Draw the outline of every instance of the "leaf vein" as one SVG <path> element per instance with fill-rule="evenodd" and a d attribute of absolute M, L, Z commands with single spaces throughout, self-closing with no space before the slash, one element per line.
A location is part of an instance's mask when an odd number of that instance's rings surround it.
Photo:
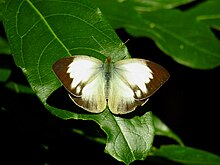
<path fill-rule="evenodd" d="M 71 14 L 61 13 L 57 13 L 55 14 L 51 14 L 44 17 L 47 18 L 54 16 L 69 16 L 77 19 L 85 23 L 99 32 L 104 36 L 106 37 L 114 43 L 115 43 L 113 39 L 109 36 L 107 35 L 102 31 L 95 26 L 91 23 L 90 23 L 87 21 L 77 16 Z"/>
<path fill-rule="evenodd" d="M 127 139 L 125 134 L 122 132 L 127 132 L 125 131 L 121 128 L 121 124 L 120 123 L 117 119 L 118 118 L 113 116 L 114 119 L 117 124 L 120 131 L 117 136 L 119 136 L 119 134 L 121 134 L 127 144 L 127 145 L 129 148 L 129 150 L 132 156 L 132 159 L 135 160 L 135 157 L 133 151 L 132 153 L 132 148 L 129 143 Z"/>
<path fill-rule="evenodd" d="M 55 41 L 56 38 L 53 38 L 52 40 L 47 43 L 47 46 L 46 44 L 43 50 L 42 50 L 39 56 L 36 65 L 37 63 L 37 70 L 38 78 L 40 82 L 41 85 L 43 85 L 42 81 L 43 82 L 42 78 L 43 80 L 43 78 L 40 73 L 40 70 L 43 70 L 39 68 L 41 67 L 40 66 L 41 59 L 44 53 L 50 44 L 54 41 Z"/>

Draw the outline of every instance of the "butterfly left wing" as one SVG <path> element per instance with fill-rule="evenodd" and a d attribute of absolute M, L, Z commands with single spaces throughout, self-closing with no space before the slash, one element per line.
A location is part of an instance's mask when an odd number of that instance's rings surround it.
<path fill-rule="evenodd" d="M 71 100 L 80 107 L 90 112 L 97 113 L 99 113 L 105 110 L 106 106 L 106 101 L 104 85 L 105 81 L 103 78 L 103 67 L 102 69 L 103 63 L 99 60 L 95 58 L 87 56 L 83 56 L 77 55 L 79 56 L 72 56 L 60 59 L 52 66 L 53 70 L 66 89 L 69 91 Z"/>
<path fill-rule="evenodd" d="M 112 78 L 110 82 L 108 101 L 108 106 L 112 113 L 117 114 L 125 114 L 133 111 L 138 106 L 143 105 L 147 102 L 148 98 L 166 82 L 169 78 L 169 74 L 163 67 L 158 64 L 142 59 L 125 59 L 127 60 L 122 60 L 115 63 L 112 70 Z"/>

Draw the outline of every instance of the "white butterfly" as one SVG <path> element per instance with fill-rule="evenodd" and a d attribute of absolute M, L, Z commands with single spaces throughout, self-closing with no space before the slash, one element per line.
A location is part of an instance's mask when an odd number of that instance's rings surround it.
<path fill-rule="evenodd" d="M 79 55 L 75 56 L 72 56 L 60 59 L 53 66 L 53 70 L 66 89 L 69 91 L 69 95 L 73 102 L 82 108 L 90 112 L 95 113 L 99 113 L 104 111 L 107 105 L 113 114 L 125 114 L 134 111 L 137 106 L 141 106 L 145 104 L 150 96 L 160 87 L 167 81 L 169 77 L 169 73 L 161 66 L 157 64 L 147 60 L 134 58 L 121 60 L 114 63 L 111 62 L 111 58 L 107 58 L 104 64 L 101 60 L 88 56 Z"/>

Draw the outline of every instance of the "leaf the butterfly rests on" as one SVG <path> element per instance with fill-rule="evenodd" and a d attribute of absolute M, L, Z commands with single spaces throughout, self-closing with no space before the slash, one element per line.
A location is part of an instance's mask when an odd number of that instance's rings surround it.
<path fill-rule="evenodd" d="M 92 57 L 81 55 L 77 55 L 59 59 L 53 66 L 53 70 L 59 79 L 67 90 L 72 101 L 80 107 L 90 112 L 95 113 L 99 113 L 105 110 L 107 105 L 113 114 L 125 114 L 134 111 L 137 106 L 142 106 L 147 102 L 149 97 L 163 85 L 169 78 L 169 74 L 166 69 L 159 65 L 153 62 L 147 60 L 134 58 L 121 60 L 114 63 L 112 63 L 110 58 L 107 58 L 106 62 L 103 63 L 102 61 Z"/>

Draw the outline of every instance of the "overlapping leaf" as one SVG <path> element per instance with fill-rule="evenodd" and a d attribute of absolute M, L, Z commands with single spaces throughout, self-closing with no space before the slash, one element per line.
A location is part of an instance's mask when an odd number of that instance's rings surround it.
<path fill-rule="evenodd" d="M 168 146 L 163 146 L 153 152 L 154 155 L 157 156 L 165 158 L 170 160 L 176 162 L 186 165 L 199 165 L 203 164 L 212 165 L 218 165 L 220 161 L 220 157 L 214 154 L 208 152 L 193 148 L 189 147 L 185 147 L 176 145 L 166 145 Z"/>
<path fill-rule="evenodd" d="M 162 2 L 157 1 L 157 10 L 148 10 L 149 7 L 154 8 L 153 4 L 145 6 L 147 2 L 134 0 L 121 2 L 116 0 L 106 1 L 97 0 L 96 2 L 100 7 L 111 23 L 116 28 L 125 28 L 131 35 L 139 37 L 142 36 L 148 37 L 154 40 L 158 47 L 168 55 L 181 64 L 194 68 L 203 69 L 209 69 L 220 65 L 220 42 L 211 30 L 210 28 L 210 24 L 217 29 L 219 24 L 220 5 L 220 1 L 204 2 L 194 8 L 188 12 L 175 9 L 169 10 L 163 10 L 166 8 Z M 174 6 L 169 2 L 170 6 Z M 179 4 L 183 3 L 181 0 Z M 205 21 L 208 24 L 204 24 Z M 120 12 L 125 11 L 127 12 Z"/>

